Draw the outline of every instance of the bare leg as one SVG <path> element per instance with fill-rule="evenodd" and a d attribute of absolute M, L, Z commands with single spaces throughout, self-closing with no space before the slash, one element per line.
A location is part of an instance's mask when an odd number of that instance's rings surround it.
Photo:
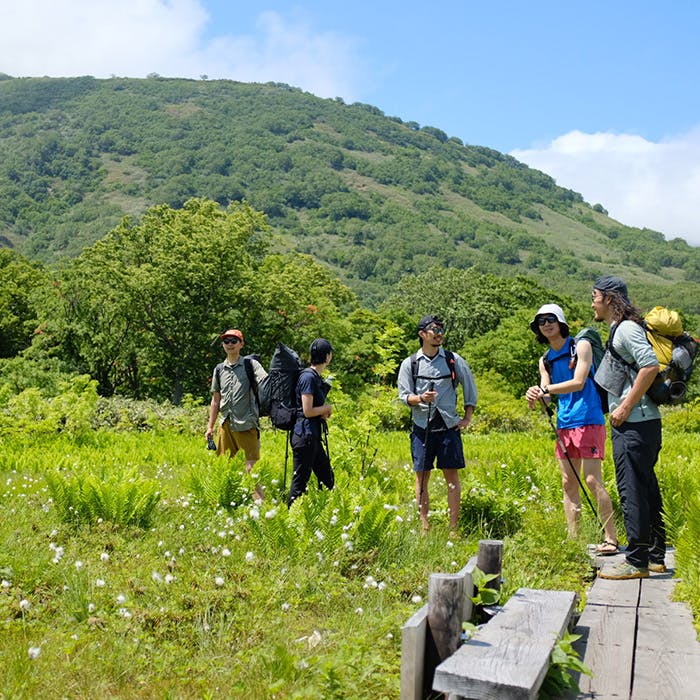
<path fill-rule="evenodd" d="M 608 542 L 617 544 L 618 543 L 613 513 L 612 503 L 609 495 L 603 484 L 602 477 L 602 461 L 599 459 L 584 459 L 582 462 L 583 472 L 585 476 L 586 485 L 593 494 L 596 499 L 600 516 L 604 527 L 605 539 Z"/>
<path fill-rule="evenodd" d="M 581 512 L 581 496 L 579 490 L 579 483 L 567 459 L 558 459 L 559 463 L 562 479 L 564 509 L 569 537 L 573 538 L 577 536 Z M 580 474 L 582 459 L 572 459 L 571 461 L 577 474 Z"/>
<path fill-rule="evenodd" d="M 447 495 L 450 523 L 450 530 L 455 531 L 458 527 L 458 519 L 461 500 L 461 482 L 459 478 L 459 470 L 455 469 L 444 469 L 443 472 L 447 485 Z"/>
<path fill-rule="evenodd" d="M 254 489 L 254 500 L 262 501 L 264 498 L 264 490 L 261 484 L 257 483 Z M 246 460 L 245 465 L 246 473 L 250 474 L 257 460 Z"/>
<path fill-rule="evenodd" d="M 428 512 L 429 514 L 429 496 L 428 485 L 430 477 L 430 469 L 425 471 L 415 472 L 415 492 L 416 502 L 419 507 L 419 513 L 423 530 L 427 530 L 429 527 Z"/>

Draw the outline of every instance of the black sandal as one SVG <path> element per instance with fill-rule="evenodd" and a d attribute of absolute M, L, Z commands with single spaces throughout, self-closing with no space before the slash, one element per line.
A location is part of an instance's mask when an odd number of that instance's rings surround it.
<path fill-rule="evenodd" d="M 605 539 L 602 543 L 596 546 L 595 551 L 596 555 L 601 556 L 609 556 L 617 554 L 619 551 L 619 544 L 616 542 L 612 542 Z"/>

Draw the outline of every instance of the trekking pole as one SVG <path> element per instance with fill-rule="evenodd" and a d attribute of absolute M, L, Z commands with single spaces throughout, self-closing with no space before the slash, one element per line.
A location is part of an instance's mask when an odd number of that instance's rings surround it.
<path fill-rule="evenodd" d="M 419 514 L 422 508 L 422 503 L 424 490 L 425 468 L 425 463 L 430 427 L 432 403 L 428 403 L 428 414 L 426 427 L 424 436 L 423 451 L 421 463 L 421 474 L 419 498 Z M 429 383 L 428 391 L 432 392 L 434 389 L 434 380 Z"/>
<path fill-rule="evenodd" d="M 283 486 L 282 495 L 283 499 L 286 499 L 286 483 L 287 471 L 288 459 L 289 447 L 291 439 L 291 431 L 286 431 L 285 454 L 284 474 L 283 479 Z"/>
<path fill-rule="evenodd" d="M 574 466 L 563 441 L 560 437 L 552 420 L 554 413 L 553 409 L 545 401 L 543 397 L 539 397 L 548 418 L 549 423 L 553 430 L 560 447 L 563 452 L 584 496 L 592 513 L 596 519 L 602 531 L 606 530 L 588 494 L 588 492 L 580 478 L 578 473 Z"/>

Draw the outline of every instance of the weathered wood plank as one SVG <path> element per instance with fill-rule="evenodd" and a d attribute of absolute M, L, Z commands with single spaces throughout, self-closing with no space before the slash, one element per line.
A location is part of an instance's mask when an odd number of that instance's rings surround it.
<path fill-rule="evenodd" d="M 435 573 L 430 575 L 429 582 L 428 623 L 435 643 L 439 658 L 444 659 L 455 652 L 460 643 L 462 628 L 462 621 L 461 617 L 464 605 L 464 578 L 458 574 L 449 574 Z"/>
<path fill-rule="evenodd" d="M 635 660 L 635 668 L 634 681 L 631 700 L 689 700 L 700 698 L 700 654 L 666 651 L 662 649 L 638 649 Z"/>
<path fill-rule="evenodd" d="M 575 594 L 571 592 L 519 589 L 499 613 L 454 654 L 437 667 L 433 681 L 433 690 L 454 693 L 462 697 L 492 700 L 528 700 L 535 698 L 549 666 L 549 658 L 555 643 L 566 628 L 575 605 Z"/>
<path fill-rule="evenodd" d="M 640 583 L 643 579 L 617 580 L 610 580 L 597 578 L 588 594 L 586 601 L 586 606 L 592 605 L 623 606 L 636 608 L 639 599 L 640 591 Z"/>
<path fill-rule="evenodd" d="M 634 656 L 636 610 L 628 606 L 614 606 L 594 605 L 586 606 L 575 630 L 575 634 L 581 634 L 582 638 L 574 642 L 574 647 L 581 656 L 584 663 L 593 670 L 593 677 L 582 675 L 577 679 L 583 695 L 577 697 L 590 697 L 621 700 L 628 697 L 632 681 L 632 667 Z"/>
<path fill-rule="evenodd" d="M 402 643 L 400 685 L 400 700 L 422 700 L 424 687 L 424 664 L 427 630 L 428 605 L 424 604 L 402 627 Z"/>

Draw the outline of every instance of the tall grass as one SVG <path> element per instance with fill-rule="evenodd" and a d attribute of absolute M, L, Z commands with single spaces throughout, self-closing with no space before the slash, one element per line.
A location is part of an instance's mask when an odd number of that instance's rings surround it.
<path fill-rule="evenodd" d="M 94 431 L 77 436 L 16 434 L 0 436 L 0 697 L 117 697 L 394 698 L 399 694 L 400 628 L 426 597 L 429 573 L 458 571 L 475 551 L 480 537 L 497 535 L 505 538 L 504 571 L 506 596 L 522 585 L 586 591 L 590 571 L 584 545 L 600 537 L 594 518 L 584 510 L 580 539 L 568 540 L 561 502 L 560 476 L 548 427 L 528 433 L 467 434 L 464 439 L 467 467 L 463 474 L 462 537 L 449 541 L 445 483 L 437 473 L 430 483 L 433 529 L 424 537 L 419 533 L 407 434 L 349 429 L 330 434 L 330 448 L 337 475 L 335 491 L 319 491 L 315 486 L 288 511 L 283 500 L 291 469 L 285 474 L 285 435 L 267 430 L 262 435 L 263 458 L 252 475 L 246 475 L 241 462 L 212 457 L 201 437 L 176 427 L 159 431 Z M 667 431 L 659 471 L 685 599 L 700 609 L 697 544 L 700 534 L 697 436 Z M 66 517 L 67 498 L 55 484 L 82 494 L 91 474 L 94 489 L 113 490 L 133 479 L 139 493 L 161 494 L 144 520 L 112 516 Z M 266 488 L 265 502 L 256 505 L 248 496 L 257 480 Z M 604 473 L 614 494 L 611 460 L 607 460 Z M 98 503 L 96 494 L 83 500 Z"/>

